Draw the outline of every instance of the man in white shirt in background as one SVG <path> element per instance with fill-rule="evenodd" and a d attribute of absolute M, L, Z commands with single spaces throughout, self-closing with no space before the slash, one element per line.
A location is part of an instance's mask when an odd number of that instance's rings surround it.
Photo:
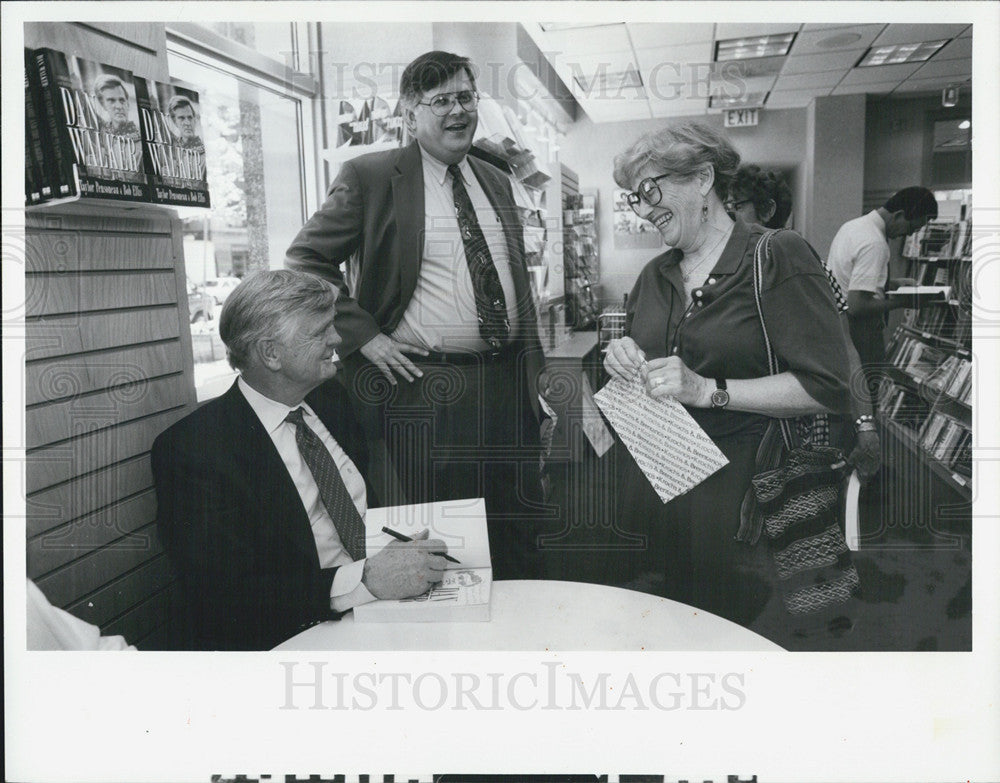
<path fill-rule="evenodd" d="M 914 281 L 903 278 L 894 279 L 889 277 L 890 240 L 915 233 L 939 213 L 934 194 L 925 188 L 914 186 L 898 191 L 881 207 L 842 225 L 832 241 L 827 262 L 842 290 L 847 292 L 848 313 L 851 336 L 860 356 L 874 404 L 877 404 L 877 387 L 880 372 L 885 363 L 884 328 L 888 311 L 911 305 L 908 299 L 888 299 L 885 294 L 903 285 L 912 285 Z"/>
<path fill-rule="evenodd" d="M 328 283 L 312 275 L 286 270 L 258 272 L 239 285 L 228 298 L 220 319 L 220 336 L 240 377 L 224 395 L 203 405 L 159 436 L 152 449 L 160 537 L 176 569 L 183 590 L 185 630 L 180 647 L 198 649 L 269 649 L 317 621 L 333 619 L 355 606 L 377 598 L 404 598 L 420 595 L 442 579 L 445 546 L 442 540 L 395 542 L 370 558 L 365 556 L 364 519 L 370 496 L 363 474 L 368 462 L 363 442 L 339 385 L 327 383 L 321 393 L 310 394 L 335 375 L 339 338 L 333 326 L 337 291 Z"/>

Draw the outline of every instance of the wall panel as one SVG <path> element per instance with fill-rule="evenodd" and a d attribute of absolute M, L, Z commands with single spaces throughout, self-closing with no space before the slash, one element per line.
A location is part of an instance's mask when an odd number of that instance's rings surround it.
<path fill-rule="evenodd" d="M 155 531 L 156 504 L 148 455 L 154 437 L 196 406 L 181 225 L 174 210 L 140 204 L 92 201 L 33 209 L 27 214 L 25 235 L 26 445 L 26 555 L 28 572 L 52 603 L 102 627 L 104 633 L 123 633 L 131 644 L 152 638 L 159 645 L 172 637 L 167 621 L 174 594 L 173 577 Z M 162 24 L 116 23 L 38 23 L 25 25 L 25 46 L 48 46 L 162 81 L 168 80 L 165 31 Z"/>

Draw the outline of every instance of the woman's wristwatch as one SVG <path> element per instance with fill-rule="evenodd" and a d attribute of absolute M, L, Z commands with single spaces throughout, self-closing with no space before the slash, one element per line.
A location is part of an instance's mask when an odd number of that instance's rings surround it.
<path fill-rule="evenodd" d="M 874 416 L 870 414 L 861 414 L 855 421 L 856 430 L 858 433 L 867 431 L 872 432 L 877 431 Z"/>

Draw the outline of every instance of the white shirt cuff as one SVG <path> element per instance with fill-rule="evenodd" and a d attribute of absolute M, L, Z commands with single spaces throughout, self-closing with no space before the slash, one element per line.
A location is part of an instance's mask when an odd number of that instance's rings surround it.
<path fill-rule="evenodd" d="M 376 600 L 362 582 L 365 560 L 363 559 L 339 567 L 334 577 L 330 592 L 332 609 L 337 612 L 344 612 L 356 606 Z"/>

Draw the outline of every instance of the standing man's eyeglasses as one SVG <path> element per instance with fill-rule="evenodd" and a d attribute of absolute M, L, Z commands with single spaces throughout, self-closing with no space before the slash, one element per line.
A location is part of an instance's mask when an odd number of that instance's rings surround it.
<path fill-rule="evenodd" d="M 478 107 L 479 95 L 476 91 L 468 90 L 440 93 L 427 101 L 419 101 L 418 105 L 427 105 L 436 116 L 445 116 L 452 110 L 456 102 L 466 111 L 473 111 Z"/>
<path fill-rule="evenodd" d="M 752 199 L 745 199 L 747 200 L 735 201 L 727 201 L 724 205 L 724 207 L 727 212 L 735 212 L 742 208 L 746 204 L 752 203 Z"/>
<path fill-rule="evenodd" d="M 625 196 L 626 203 L 638 214 L 640 201 L 644 202 L 649 206 L 657 206 L 660 202 L 662 198 L 662 193 L 659 187 L 656 183 L 660 180 L 670 177 L 670 174 L 666 174 L 644 179 L 639 183 L 637 191 L 627 193 Z"/>

